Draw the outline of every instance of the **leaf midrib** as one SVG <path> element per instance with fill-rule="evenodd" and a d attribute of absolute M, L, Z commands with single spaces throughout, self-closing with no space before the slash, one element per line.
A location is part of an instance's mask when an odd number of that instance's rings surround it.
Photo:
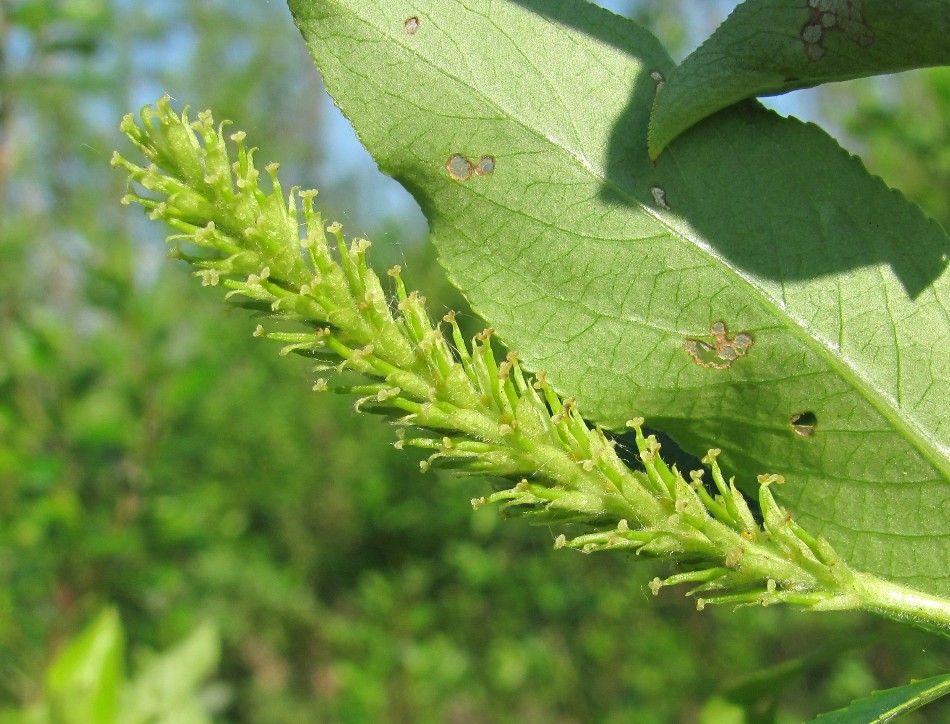
<path fill-rule="evenodd" d="M 881 390 L 863 373 L 859 365 L 849 366 L 844 361 L 852 358 L 834 352 L 831 342 L 818 332 L 809 333 L 804 322 L 770 295 L 750 277 L 715 252 L 709 244 L 683 230 L 678 229 L 674 223 L 668 223 L 654 210 L 633 199 L 643 210 L 669 229 L 670 233 L 691 243 L 710 258 L 719 262 L 752 291 L 752 295 L 765 310 L 775 318 L 788 322 L 784 329 L 792 332 L 796 338 L 820 357 L 837 375 L 848 383 L 926 459 L 944 479 L 950 479 L 950 451 L 946 450 L 917 424 L 911 421 L 915 418 L 900 414 L 903 410 L 892 396 Z M 624 192 L 608 180 L 618 193 Z"/>
<path fill-rule="evenodd" d="M 486 96 L 440 64 L 419 53 L 414 46 L 401 42 L 338 0 L 324 0 L 342 9 L 378 34 L 382 41 L 396 41 L 401 48 L 454 82 L 466 88 L 485 102 L 486 106 L 495 108 L 530 135 L 542 140 L 572 158 L 599 183 L 648 215 L 669 231 L 670 235 L 690 243 L 712 260 L 717 261 L 752 292 L 753 297 L 768 314 L 789 323 L 783 326 L 824 361 L 834 372 L 854 389 L 916 449 L 944 479 L 950 480 L 950 451 L 908 418 L 900 414 L 901 410 L 892 396 L 880 391 L 858 368 L 845 365 L 843 356 L 836 356 L 825 338 L 808 334 L 804 322 L 772 299 L 763 288 L 714 250 L 712 246 L 643 203 L 583 157 L 554 142 L 551 137 L 531 127 L 493 98 Z M 479 195 L 482 200 L 512 213 L 516 213 L 542 225 L 546 223 L 523 212 L 503 206 L 485 196 Z M 474 190 L 462 187 L 464 191 L 476 195 Z M 646 66 L 642 63 L 634 63 L 639 69 Z M 623 22 L 632 22 L 627 19 L 616 16 Z"/>

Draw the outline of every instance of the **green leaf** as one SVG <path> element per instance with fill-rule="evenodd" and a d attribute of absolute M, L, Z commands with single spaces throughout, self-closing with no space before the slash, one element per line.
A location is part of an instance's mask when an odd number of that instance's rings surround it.
<path fill-rule="evenodd" d="M 917 0 L 908 3 L 891 0 L 747 0 L 739 5 L 714 34 L 670 73 L 656 98 L 649 133 L 650 156 L 655 159 L 671 141 L 702 119 L 745 98 L 782 93 L 819 84 L 931 66 L 950 64 L 950 0 Z"/>
<path fill-rule="evenodd" d="M 49 667 L 46 678 L 46 697 L 53 721 L 64 724 L 88 724 L 92 722 L 105 724 L 116 721 L 123 680 L 124 635 L 117 612 L 110 608 L 104 610 L 86 629 L 68 644 Z"/>
<path fill-rule="evenodd" d="M 51 721 L 48 708 L 45 702 L 41 701 L 21 709 L 14 709 L 10 708 L 0 710 L 0 724 L 50 724 Z"/>
<path fill-rule="evenodd" d="M 742 677 L 718 692 L 705 703 L 700 714 L 700 724 L 764 724 L 774 722 L 780 698 L 787 687 L 809 672 L 814 672 L 818 665 L 825 664 L 838 658 L 844 651 L 871 643 L 871 638 L 851 635 L 846 639 L 839 639 L 811 651 L 805 655 L 786 660 Z"/>
<path fill-rule="evenodd" d="M 855 701 L 847 707 L 818 716 L 814 721 L 823 724 L 883 724 L 894 720 L 901 715 L 911 712 L 937 699 L 950 693 L 950 674 L 944 674 L 913 682 L 907 685 L 873 693 L 871 696 Z"/>
<path fill-rule="evenodd" d="M 197 697 L 198 689 L 217 668 L 220 655 L 220 643 L 216 629 L 210 624 L 204 624 L 195 629 L 186 639 L 174 647 L 143 662 L 138 673 L 125 690 L 121 724 L 152 724 L 159 722 L 198 724 L 211 721 Z"/>
<path fill-rule="evenodd" d="M 421 203 L 448 275 L 501 336 L 534 370 L 547 370 L 558 391 L 576 395 L 586 416 L 613 429 L 640 414 L 696 455 L 721 446 L 724 466 L 752 480 L 760 472 L 781 472 L 789 482 L 776 492 L 811 530 L 824 534 L 854 566 L 931 592 L 950 593 L 946 515 L 950 502 L 950 354 L 950 276 L 946 272 L 950 238 L 934 223 L 868 172 L 821 130 L 765 111 L 752 102 L 716 115 L 651 164 L 645 144 L 656 73 L 668 73 L 673 63 L 655 39 L 636 24 L 584 3 L 560 1 L 398 0 L 290 0 L 290 6 L 334 98 L 384 171 L 404 184 Z"/>

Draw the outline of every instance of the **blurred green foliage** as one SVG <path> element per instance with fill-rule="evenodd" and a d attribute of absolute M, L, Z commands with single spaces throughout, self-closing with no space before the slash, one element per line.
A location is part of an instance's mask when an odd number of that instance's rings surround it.
<path fill-rule="evenodd" d="M 40 702 L 45 673 L 57 652 L 107 604 L 119 610 L 131 650 L 166 650 L 204 621 L 213 621 L 222 638 L 218 716 L 226 721 L 675 722 L 710 721 L 795 721 L 841 705 L 856 696 L 948 668 L 947 653 L 925 650 L 928 639 L 869 618 L 756 609 L 698 613 L 674 591 L 653 600 L 644 586 L 655 572 L 622 556 L 592 558 L 552 551 L 553 534 L 468 505 L 488 484 L 418 473 L 418 460 L 392 449 L 392 430 L 352 414 L 350 400 L 308 394 L 312 378 L 304 361 L 277 358 L 275 348 L 251 339 L 253 319 L 223 310 L 220 299 L 163 257 L 160 231 L 120 204 L 122 178 L 107 165 L 120 116 L 163 93 L 235 121 L 263 146 L 259 160 L 280 159 L 288 181 L 320 187 L 323 211 L 373 240 L 379 267 L 403 263 L 409 282 L 444 307 L 460 307 L 422 241 L 414 209 L 392 218 L 371 213 L 360 176 L 331 167 L 323 152 L 338 134 L 311 63 L 282 3 L 89 0 L 9 0 L 0 14 L 0 707 Z M 911 144 L 910 119 L 872 124 L 860 120 L 872 157 L 898 137 Z M 805 655 L 809 665 L 778 670 L 767 689 L 748 685 L 748 678 Z M 948 188 L 945 165 L 942 188 L 926 175 L 922 189 Z M 931 97 L 947 115 L 948 99 L 935 91 Z"/>
<path fill-rule="evenodd" d="M 950 108 L 950 67 L 939 67 L 880 79 L 876 82 L 865 80 L 844 86 L 851 102 L 828 104 L 833 114 L 856 140 L 861 154 L 871 171 L 880 175 L 890 184 L 900 189 L 946 228 L 950 228 L 950 126 L 947 119 Z"/>
<path fill-rule="evenodd" d="M 125 667 L 125 634 L 117 612 L 107 607 L 89 625 L 66 644 L 48 667 L 42 699 L 20 709 L 0 709 L 0 721 L 4 724 L 84 724 L 112 722 L 123 724 L 205 724 L 212 721 L 209 710 L 216 704 L 213 690 L 201 687 L 205 679 L 215 671 L 219 656 L 219 644 L 215 628 L 207 623 L 201 624 L 183 642 L 160 654 L 140 658 L 133 678 L 126 677 Z"/>

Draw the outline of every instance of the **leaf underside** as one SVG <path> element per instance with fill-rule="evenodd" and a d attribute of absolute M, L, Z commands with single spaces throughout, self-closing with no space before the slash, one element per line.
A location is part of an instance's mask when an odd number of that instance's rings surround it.
<path fill-rule="evenodd" d="M 747 0 L 739 5 L 713 35 L 671 72 L 655 101 L 649 136 L 650 155 L 655 158 L 676 137 L 702 119 L 747 97 L 778 94 L 819 84 L 931 66 L 950 64 L 950 0 L 916 0 L 907 3 L 890 0 Z"/>
<path fill-rule="evenodd" d="M 432 237 L 452 281 L 530 368 L 547 371 L 558 390 L 576 395 L 586 416 L 611 429 L 640 414 L 696 455 L 721 446 L 726 466 L 744 477 L 779 471 L 790 481 L 776 492 L 801 521 L 829 539 L 852 565 L 930 592 L 950 593 L 946 515 L 950 508 L 950 420 L 945 410 L 950 390 L 948 238 L 939 226 L 869 173 L 820 129 L 772 114 L 751 101 L 715 115 L 685 134 L 653 166 L 646 151 L 647 124 L 658 81 L 673 65 L 656 39 L 639 26 L 591 5 L 565 0 L 376 0 L 289 0 L 291 9 L 332 95 L 382 169 L 412 191 L 430 221 Z"/>

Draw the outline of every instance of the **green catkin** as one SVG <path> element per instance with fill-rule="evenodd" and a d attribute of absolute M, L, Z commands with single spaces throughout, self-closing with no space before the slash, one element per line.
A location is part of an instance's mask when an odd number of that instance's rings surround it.
<path fill-rule="evenodd" d="M 347 247 L 340 224 L 326 226 L 313 205 L 316 192 L 293 189 L 285 200 L 274 163 L 266 167 L 270 192 L 262 188 L 253 153 L 241 132 L 231 134 L 232 152 L 208 111 L 191 123 L 186 113 L 174 113 L 166 96 L 140 113 L 141 124 L 126 115 L 120 127 L 149 164 L 141 167 L 115 153 L 112 163 L 128 174 L 130 191 L 122 203 L 139 203 L 152 218 L 164 220 L 177 233 L 169 238 L 177 257 L 194 266 L 204 285 L 224 285 L 227 300 L 259 310 L 275 320 L 301 323 L 306 331 L 255 328 L 255 335 L 282 343 L 281 354 L 303 354 L 318 361 L 316 370 L 356 373 L 361 379 L 340 378 L 335 390 L 358 396 L 357 409 L 385 415 L 402 431 L 397 444 L 431 452 L 422 465 L 493 477 L 500 489 L 473 504 L 496 503 L 506 512 L 554 523 L 586 523 L 589 532 L 557 538 L 556 546 L 589 552 L 618 549 L 689 564 L 689 569 L 650 584 L 655 593 L 665 585 L 690 584 L 700 607 L 710 603 L 767 604 L 782 602 L 825 609 L 861 608 L 896 617 L 885 595 L 871 602 L 874 586 L 891 585 L 851 570 L 823 539 L 810 535 L 780 507 L 768 489 L 778 476 L 760 478 L 759 504 L 764 523 L 758 524 L 732 480 L 727 483 L 711 450 L 705 460 L 719 495 L 709 495 L 696 472 L 686 479 L 663 461 L 656 438 L 642 436 L 642 419 L 630 420 L 645 471 L 632 470 L 621 461 L 606 434 L 585 422 L 574 399 L 562 400 L 542 373 L 527 375 L 514 351 L 498 364 L 487 329 L 467 345 L 452 311 L 444 317 L 451 341 L 431 322 L 423 297 L 406 289 L 399 266 L 390 270 L 396 305 L 391 305 L 379 278 L 367 262 L 368 240 L 356 239 Z M 950 617 L 931 602 L 922 602 L 917 619 Z M 316 390 L 330 389 L 326 378 L 313 383 Z"/>

